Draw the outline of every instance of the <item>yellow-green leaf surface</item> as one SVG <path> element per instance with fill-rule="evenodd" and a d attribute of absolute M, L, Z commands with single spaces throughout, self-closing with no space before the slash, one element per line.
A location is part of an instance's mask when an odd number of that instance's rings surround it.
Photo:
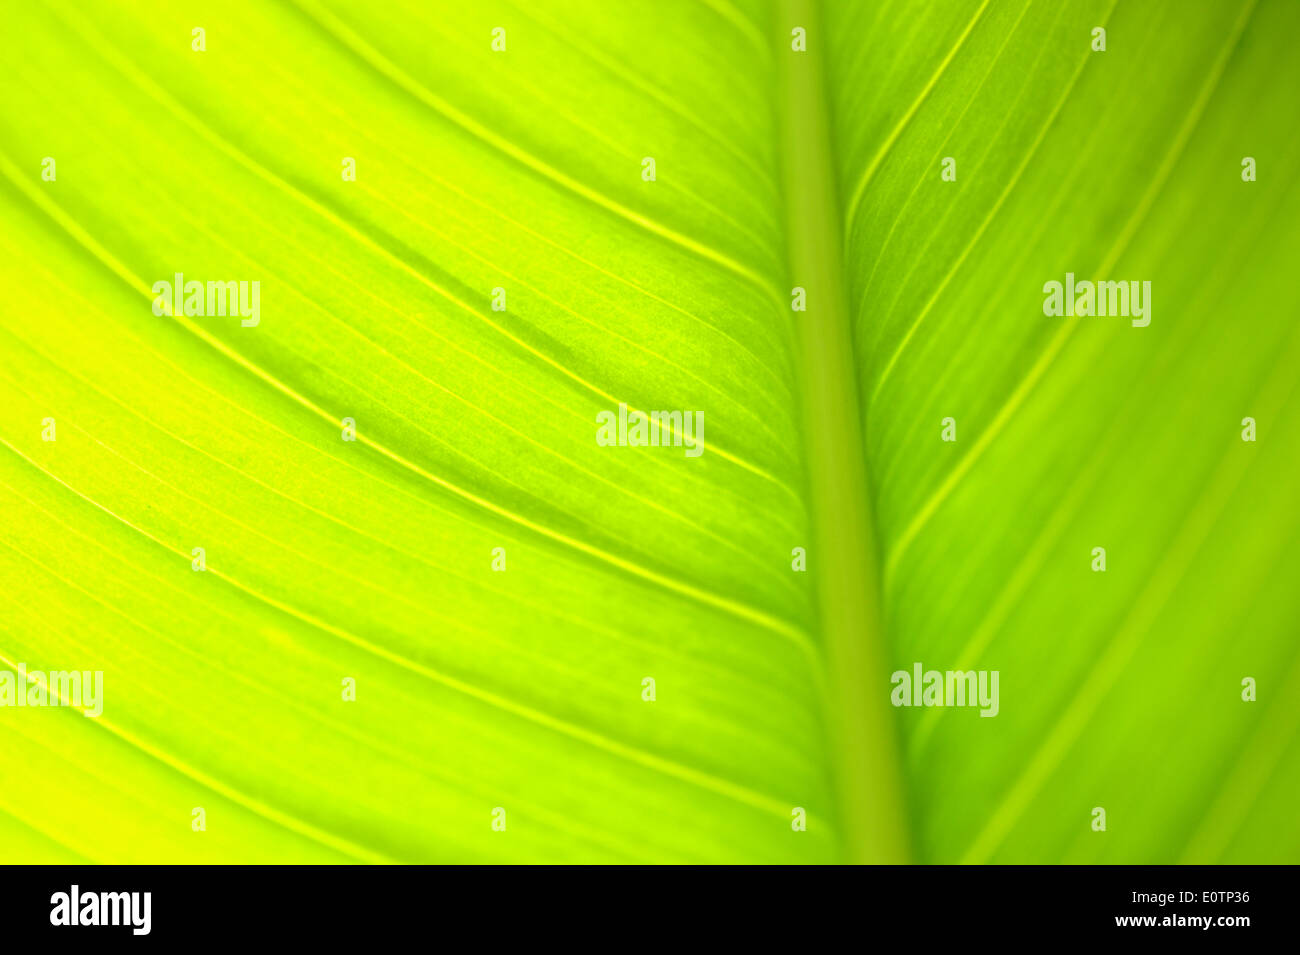
<path fill-rule="evenodd" d="M 0 860 L 23 862 L 834 862 L 1268 862 L 1300 860 L 1300 550 L 1297 260 L 1300 6 L 1293 2 L 727 0 L 120 3 L 35 0 L 6 7 L 0 50 L 0 507 L 0 669 L 103 671 L 103 714 L 88 719 L 71 706 L 0 707 Z M 1044 315 L 1044 284 L 1066 276 L 1152 282 L 1150 321 Z M 891 670 L 998 670 L 999 709 L 890 706 Z M 601 446 L 596 416 L 620 408 L 700 412 L 704 448 Z M 155 314 L 153 285 L 174 277 L 260 283 L 258 317 Z"/>

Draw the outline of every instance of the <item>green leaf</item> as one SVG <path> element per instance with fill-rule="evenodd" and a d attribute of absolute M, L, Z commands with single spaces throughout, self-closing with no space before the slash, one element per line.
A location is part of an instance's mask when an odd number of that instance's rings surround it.
<path fill-rule="evenodd" d="M 1290 2 L 853 2 L 701 0 L 353 4 L 336 0 L 122 5 L 41 0 L 11 10 L 0 49 L 1 389 L 0 524 L 0 671 L 103 671 L 102 714 L 86 718 L 73 706 L 0 706 L 0 857 L 7 861 L 1028 862 L 1272 862 L 1300 860 L 1300 652 L 1300 528 L 1296 252 L 1300 8 Z M 1149 280 L 1150 321 L 1044 314 L 1045 282 Z M 998 708 L 891 706 L 891 672 L 998 671 Z M 183 314 L 153 288 L 180 273 L 194 282 L 259 282 L 258 314 Z M 670 446 L 603 446 L 597 416 L 620 409 L 686 412 Z"/>

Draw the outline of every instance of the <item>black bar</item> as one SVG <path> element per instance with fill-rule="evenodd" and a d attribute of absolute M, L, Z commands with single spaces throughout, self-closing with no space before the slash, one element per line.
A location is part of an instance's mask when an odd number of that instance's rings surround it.
<path fill-rule="evenodd" d="M 805 936 L 804 948 L 819 944 L 827 932 L 848 933 L 866 949 L 900 936 L 928 946 L 935 942 L 1064 941 L 1129 938 L 1140 943 L 1177 947 L 1294 937 L 1297 915 L 1295 867 L 1175 866 L 1095 867 L 931 867 L 692 871 L 542 871 L 526 868 L 490 872 L 469 867 L 10 867 L 0 870 L 0 924 L 6 944 L 24 940 L 96 942 L 111 938 L 131 944 L 240 941 L 340 944 L 412 936 L 458 949 L 518 932 L 533 933 L 532 942 L 584 940 L 617 947 L 632 937 L 603 934 L 610 926 L 675 945 L 685 939 Z M 117 925 L 50 924 L 69 917 L 74 884 L 85 916 L 120 912 Z M 144 896 L 111 898 L 105 908 L 98 893 L 149 893 L 148 932 L 143 932 Z"/>

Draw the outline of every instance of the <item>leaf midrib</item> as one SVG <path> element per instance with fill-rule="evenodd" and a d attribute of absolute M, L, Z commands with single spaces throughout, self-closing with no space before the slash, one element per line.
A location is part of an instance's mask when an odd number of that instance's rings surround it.
<path fill-rule="evenodd" d="M 851 862 L 896 863 L 909 861 L 910 831 L 906 823 L 896 727 L 882 691 L 888 663 L 881 620 L 879 556 L 870 504 L 842 245 L 843 219 L 832 152 L 824 69 L 825 35 L 820 29 L 815 0 L 781 0 L 774 30 L 778 64 L 779 145 L 785 192 L 788 257 L 792 285 L 806 289 L 808 311 L 794 314 L 798 367 L 805 419 L 807 476 L 813 540 L 808 551 L 826 667 L 826 714 L 831 769 L 836 786 L 845 859 Z M 804 26 L 808 40 L 808 52 L 789 50 L 790 28 Z"/>

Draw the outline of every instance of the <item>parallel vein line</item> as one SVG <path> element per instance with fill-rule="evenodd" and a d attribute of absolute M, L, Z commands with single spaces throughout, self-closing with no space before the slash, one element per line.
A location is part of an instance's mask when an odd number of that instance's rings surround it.
<path fill-rule="evenodd" d="M 961 480 L 1012 419 L 1079 325 L 1063 320 L 1057 331 L 1036 362 L 995 416 L 990 425 L 953 469 L 943 483 L 929 497 L 893 545 L 886 562 L 886 578 L 891 577 L 899 562 L 917 535 Z M 1223 75 L 1257 2 L 1251 0 L 1239 19 L 1154 178 L 1111 250 L 1096 270 L 1097 274 L 1107 274 L 1119 260 L 1139 227 L 1145 220 L 1192 135 Z"/>
<path fill-rule="evenodd" d="M 383 855 L 349 841 L 244 793 L 203 771 L 185 762 L 101 716 L 93 720 L 94 724 L 175 771 L 191 779 L 223 797 L 289 830 L 352 858 L 373 863 L 388 863 L 394 861 Z M 0 651 L 0 661 L 16 671 L 18 665 Z M 69 702 L 61 696 L 64 706 Z"/>
<path fill-rule="evenodd" d="M 353 52 L 379 73 L 421 102 L 481 141 L 552 182 L 639 227 L 720 266 L 757 286 L 773 301 L 779 314 L 784 313 L 785 305 L 780 293 L 757 272 L 728 255 L 639 213 L 591 188 L 541 159 L 537 158 L 434 94 L 377 50 L 337 18 L 310 0 L 291 0 L 339 43 Z"/>
<path fill-rule="evenodd" d="M 1254 459 L 1241 455 L 1228 455 L 1221 461 L 1159 564 L 1095 664 L 1044 739 L 964 855 L 962 863 L 981 863 L 988 859 L 1086 727 L 1099 706 L 1121 677 L 1150 627 L 1154 625 L 1190 571 L 1234 493 L 1250 469 Z M 1273 413 L 1283 406 L 1300 344 L 1300 325 L 1286 350 L 1280 351 L 1273 370 L 1258 395 L 1257 404 Z"/>
<path fill-rule="evenodd" d="M 857 210 L 863 198 L 867 186 L 890 151 L 940 80 L 989 6 L 990 0 L 982 0 L 980 7 L 920 93 L 878 149 L 859 179 L 848 204 L 845 216 L 845 237 L 846 245 L 854 223 Z"/>
<path fill-rule="evenodd" d="M 69 580 L 18 548 L 0 542 L 52 576 L 171 647 L 236 680 L 307 716 L 317 724 L 328 727 L 405 765 L 429 782 L 449 784 L 481 798 L 487 799 L 490 794 L 464 773 L 454 774 L 414 758 L 411 753 L 348 725 L 304 704 L 295 698 L 223 665 L 217 660 L 201 655 L 183 643 L 170 638 Z M 512 794 L 510 802 L 561 830 L 635 859 L 636 853 L 626 842 Z M 119 560 L 120 554 L 110 551 L 92 537 L 72 527 L 1 480 L 0 484 L 69 531 Z M 127 567 L 141 572 L 168 589 L 192 600 L 194 595 L 186 593 L 156 572 L 128 562 Z M 237 626 L 241 623 L 219 604 L 196 599 L 197 604 L 223 616 Z M 501 793 L 493 791 L 492 798 L 499 798 Z"/>
<path fill-rule="evenodd" d="M 789 816 L 789 804 L 743 786 L 625 744 L 441 672 L 332 624 L 294 606 L 255 589 L 210 565 L 206 572 L 266 604 L 315 628 L 463 695 L 626 760 L 784 819 Z M 87 503 L 184 560 L 189 556 L 90 497 L 32 459 L 0 436 L 0 442 L 13 453 Z"/>
<path fill-rule="evenodd" d="M 919 327 L 978 244 L 1043 144 L 1083 73 L 1091 56 L 1081 58 L 1062 95 L 1058 100 L 1019 164 L 1013 172 L 1007 183 L 966 244 L 899 341 L 876 380 L 869 402 L 874 401 Z M 1114 0 L 1101 25 L 1106 26 L 1118 0 Z"/>
<path fill-rule="evenodd" d="M 357 442 L 377 452 L 396 464 L 470 503 L 546 538 L 665 588 L 756 624 L 791 641 L 804 652 L 815 673 L 818 653 L 807 634 L 787 621 L 738 601 L 699 588 L 628 560 L 527 518 L 436 475 L 362 433 L 358 433 Z M 41 209 L 90 251 L 130 287 L 152 301 L 153 295 L 145 284 L 45 194 L 28 183 L 5 153 L 0 152 L 0 170 Z M 276 378 L 186 317 L 170 315 L 171 310 L 168 304 L 165 310 L 175 321 L 233 362 L 333 427 L 340 419 Z"/>
<path fill-rule="evenodd" d="M 97 49 L 101 55 L 205 139 L 259 177 L 288 194 L 369 248 L 377 252 L 448 301 L 484 323 L 522 349 L 595 394 L 618 403 L 617 399 L 486 317 L 482 312 L 436 282 L 421 270 L 358 227 L 319 202 L 228 142 L 113 49 L 82 33 L 83 39 Z M 721 447 L 713 447 L 719 456 L 769 481 L 787 493 L 793 493 L 786 484 L 764 469 Z M 751 272 L 765 294 L 772 298 L 780 310 L 784 308 L 780 296 Z M 80 33 L 77 25 L 69 24 Z"/>

